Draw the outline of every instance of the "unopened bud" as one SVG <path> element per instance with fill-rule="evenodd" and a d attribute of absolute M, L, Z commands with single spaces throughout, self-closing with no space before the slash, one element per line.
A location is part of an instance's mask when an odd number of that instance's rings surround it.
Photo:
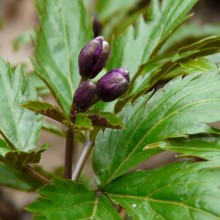
<path fill-rule="evenodd" d="M 95 37 L 99 36 L 101 32 L 102 26 L 98 18 L 98 15 L 94 15 L 93 22 L 93 29 L 94 37 Z"/>
<path fill-rule="evenodd" d="M 128 87 L 130 79 L 128 70 L 124 68 L 116 68 L 106 74 L 102 77 L 100 79 L 97 84 L 97 94 L 100 99 L 106 102 L 108 102 L 112 101 L 116 99 L 120 96 L 125 93 Z"/>
<path fill-rule="evenodd" d="M 104 41 L 104 38 L 101 36 L 95 38 L 85 45 L 81 51 L 79 55 L 78 63 L 79 67 L 79 72 L 82 77 L 91 79 L 95 77 L 102 70 L 105 65 L 108 58 L 110 52 L 110 48 L 108 42 Z"/>
<path fill-rule="evenodd" d="M 75 106 L 76 111 L 81 112 L 86 110 L 91 106 L 93 105 L 96 99 L 96 84 L 88 80 L 83 82 L 82 82 L 76 91 L 73 98 L 73 102 Z"/>

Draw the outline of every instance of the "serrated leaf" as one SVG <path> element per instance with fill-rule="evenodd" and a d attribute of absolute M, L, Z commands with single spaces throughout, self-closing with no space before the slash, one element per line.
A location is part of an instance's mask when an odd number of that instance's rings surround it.
<path fill-rule="evenodd" d="M 95 6 L 98 13 L 99 17 L 101 21 L 109 19 L 113 18 L 111 17 L 118 13 L 126 13 L 128 10 L 129 9 L 133 7 L 138 3 L 139 3 L 139 0 L 135 0 L 117 1 L 118 0 L 106 1 L 98 0 Z M 123 11 L 121 10 L 123 7 Z"/>
<path fill-rule="evenodd" d="M 36 89 L 39 95 L 46 95 L 50 94 L 50 91 L 46 85 L 35 72 L 33 72 L 29 75 L 28 76 L 29 78 L 32 83 Z"/>
<path fill-rule="evenodd" d="M 112 47 L 111 58 L 108 63 L 108 70 L 116 67 L 121 66 L 125 67 L 129 69 L 131 78 L 133 78 L 137 71 L 140 65 L 147 62 L 150 57 L 161 47 L 164 40 L 184 21 L 188 18 L 187 14 L 193 6 L 198 0 L 187 0 L 183 1 L 179 0 L 170 0 L 162 1 L 161 6 L 158 0 L 154 0 L 151 5 L 149 18 L 146 24 L 142 17 L 139 18 L 135 27 L 130 27 L 121 35 L 112 40 Z M 138 53 L 133 52 L 138 50 Z"/>
<path fill-rule="evenodd" d="M 113 34 L 118 34 L 123 32 L 123 30 L 131 24 L 134 23 L 138 16 L 142 13 L 147 10 L 147 7 L 138 7 L 140 0 L 126 0 L 116 1 L 118 0 L 106 1 L 98 0 L 94 6 L 95 6 L 95 12 L 97 13 L 97 17 L 101 24 L 102 24 L 101 33 L 103 35 L 109 39 L 110 39 Z"/>
<path fill-rule="evenodd" d="M 79 131 L 82 130 L 93 130 L 93 128 L 92 124 L 91 119 L 88 118 L 87 114 L 82 113 L 78 113 L 78 115 L 77 113 L 75 117 L 74 115 L 74 122 L 73 122 L 68 119 L 69 120 L 65 120 L 64 119 L 63 124 L 66 126 L 72 129 L 79 130 Z"/>
<path fill-rule="evenodd" d="M 41 153 L 45 151 L 49 146 L 50 145 L 44 144 L 46 145 L 42 145 L 40 150 L 34 151 L 25 152 L 19 151 L 11 151 L 7 153 L 4 157 L 7 160 L 11 162 L 20 166 L 24 166 L 28 164 L 35 163 L 39 163 L 41 157 Z"/>
<path fill-rule="evenodd" d="M 160 53 L 165 54 L 169 52 L 172 52 L 177 50 L 185 45 L 188 45 L 193 43 L 203 38 L 213 35 L 220 34 L 219 28 L 220 28 L 219 24 L 215 23 L 206 24 L 202 24 L 197 21 L 195 21 L 191 20 L 191 21 L 184 24 L 179 27 L 165 43 L 162 48 L 161 47 Z"/>
<path fill-rule="evenodd" d="M 74 120 L 74 123 L 70 121 L 67 115 L 57 107 L 50 104 L 50 103 L 38 101 L 39 100 L 31 100 L 33 101 L 29 101 L 23 104 L 22 107 L 26 108 L 35 112 L 43 115 L 53 119 L 65 125 L 74 129 L 81 130 L 92 130 L 93 128 L 91 120 L 86 114 L 82 113 L 77 114 Z"/>
<path fill-rule="evenodd" d="M 164 142 L 158 143 L 159 148 L 160 147 L 164 150 L 176 152 L 181 154 L 180 157 L 183 155 L 184 156 L 193 156 L 205 159 L 206 160 L 216 160 L 220 161 L 220 137 L 210 136 L 199 137 L 201 136 L 198 137 L 192 137 L 185 139 L 174 139 L 168 140 Z"/>
<path fill-rule="evenodd" d="M 11 148 L 4 140 L 0 139 L 0 156 L 5 157 L 3 158 L 7 161 L 9 161 L 15 165 L 22 166 L 24 166 L 30 163 L 37 163 L 40 161 L 41 153 L 45 151 L 49 146 L 50 145 L 42 145 L 40 150 L 35 151 L 31 150 L 27 152 L 16 150 L 12 150 Z"/>
<path fill-rule="evenodd" d="M 185 53 L 189 53 L 190 50 L 192 54 L 193 53 L 196 51 L 199 52 L 204 49 L 210 49 L 212 50 L 216 48 L 217 49 L 219 48 L 220 42 L 220 35 L 213 35 L 206 38 L 201 39 L 201 40 L 190 45 L 188 45 L 179 49 L 179 52 L 180 56 L 184 55 Z M 177 58 L 178 60 L 178 55 Z"/>
<path fill-rule="evenodd" d="M 29 44 L 33 42 L 34 41 L 32 40 L 36 38 L 36 34 L 35 30 L 32 29 L 24 32 L 13 41 L 13 49 L 16 51 L 20 49 L 20 47 L 24 46 L 25 45 Z"/>
<path fill-rule="evenodd" d="M 13 150 L 27 152 L 34 149 L 39 137 L 39 133 L 43 122 L 41 116 L 36 115 L 32 112 L 21 107 L 23 103 L 30 99 L 36 99 L 37 95 L 36 91 L 28 79 L 25 79 L 24 75 L 21 68 L 17 68 L 13 71 L 11 70 L 9 65 L 0 60 L 0 101 L 1 105 L 0 112 L 0 131 L 3 136 L 10 145 Z"/>
<path fill-rule="evenodd" d="M 50 104 L 50 103 L 38 101 L 39 100 L 30 100 L 32 101 L 28 101 L 21 106 L 30 110 L 48 117 L 53 119 L 61 123 L 63 123 L 63 121 L 68 120 L 68 116 L 57 107 Z"/>
<path fill-rule="evenodd" d="M 44 0 L 46 1 L 38 0 L 37 3 L 40 19 L 40 30 L 37 37 L 35 54 L 37 62 L 35 65 L 36 70 L 40 77 L 44 80 L 58 102 L 65 112 L 68 113 L 71 105 L 73 94 L 79 84 L 80 78 L 78 71 L 78 56 L 81 49 L 88 41 L 92 39 L 92 33 L 91 22 L 88 18 L 85 11 L 82 0 L 62 0 L 56 1 Z"/>
<path fill-rule="evenodd" d="M 198 57 L 200 58 L 192 59 L 188 59 L 182 62 L 180 62 L 180 66 L 184 68 L 185 70 L 186 71 L 192 74 L 193 73 L 204 72 L 215 71 L 217 69 L 217 65 L 216 64 L 212 62 L 208 59 L 204 57 Z"/>
<path fill-rule="evenodd" d="M 6 142 L 2 139 L 0 139 L 0 155 L 4 157 L 7 153 L 11 151 L 11 149 Z"/>
<path fill-rule="evenodd" d="M 180 62 L 179 63 L 179 67 L 174 68 L 174 69 L 167 74 L 163 76 L 162 80 L 168 80 L 176 77 L 180 75 L 186 75 L 196 73 L 203 73 L 217 70 L 217 64 L 211 60 L 205 57 L 198 57 L 200 58 L 190 59 L 186 59 Z"/>
<path fill-rule="evenodd" d="M 42 186 L 39 182 L 34 179 L 31 178 L 24 173 L 21 172 L 7 165 L 0 162 L 0 174 L 1 172 L 0 179 L 0 185 L 2 185 L 20 190 L 29 191 L 39 188 L 41 186 Z"/>
<path fill-rule="evenodd" d="M 217 131 L 206 124 L 209 122 L 213 122 L 220 119 L 220 92 L 219 88 L 220 82 L 220 73 L 210 73 L 208 74 L 193 74 L 183 78 L 179 77 L 165 85 L 162 89 L 158 90 L 146 104 L 144 98 L 140 99 L 140 104 L 135 103 L 133 106 L 129 106 L 124 109 L 121 116 L 124 120 L 125 130 L 113 130 L 107 129 L 105 133 L 99 133 L 97 137 L 96 145 L 94 149 L 93 162 L 97 183 L 102 187 L 126 171 L 153 155 L 161 151 L 157 149 L 142 150 L 146 145 L 151 144 L 171 138 L 183 137 L 187 135 L 192 134 L 216 132 Z"/>
<path fill-rule="evenodd" d="M 102 195 L 96 195 L 96 192 L 87 190 L 82 184 L 79 184 L 72 181 L 68 180 L 55 179 L 52 185 L 48 185 L 40 189 L 39 192 L 42 196 L 36 201 L 27 207 L 26 209 L 31 212 L 36 213 L 35 219 L 51 219 L 55 220 L 66 219 L 72 219 L 77 220 L 81 219 L 88 220 L 100 220 L 104 219 L 113 220 L 120 220 L 120 218 L 116 211 L 113 208 L 110 202 L 106 196 Z"/>
<path fill-rule="evenodd" d="M 93 126 L 103 127 L 106 128 L 121 129 L 123 128 L 123 124 L 120 118 L 118 118 L 115 114 L 108 112 L 100 112 L 99 114 L 91 115 L 88 116 L 92 121 Z"/>
<path fill-rule="evenodd" d="M 91 118 L 90 120 L 87 115 L 83 113 L 78 113 L 76 116 L 75 122 L 75 126 L 79 128 L 78 129 L 82 128 L 90 130 L 94 130 L 93 129 Z"/>
<path fill-rule="evenodd" d="M 220 194 L 220 174 L 219 163 L 210 163 L 204 162 L 198 163 L 184 162 L 180 162 L 156 170 L 136 172 L 120 177 L 107 186 L 105 190 L 114 203 L 119 204 L 124 207 L 134 220 L 143 220 L 147 219 L 156 220 L 162 220 L 166 219 L 173 220 L 184 220 L 188 219 L 201 220 L 215 220 L 220 218 L 219 200 Z"/>
<path fill-rule="evenodd" d="M 121 97 L 115 107 L 118 112 L 129 100 L 133 101 L 143 94 L 150 90 L 156 83 L 162 79 L 166 79 L 175 72 L 175 76 L 179 76 L 178 75 L 179 62 L 183 62 L 187 59 L 192 58 L 196 58 L 209 55 L 214 54 L 219 52 L 220 35 L 217 35 L 205 38 L 188 46 L 189 47 L 180 48 L 179 52 L 167 58 L 158 60 L 152 60 L 142 65 L 139 70 L 136 76 L 135 83 L 131 85 L 132 90 L 127 92 L 124 96 Z M 179 71 L 179 75 L 183 75 L 182 71 Z M 214 44 L 214 46 L 210 47 L 211 44 Z M 189 69 L 187 74 L 190 74 Z M 205 72 L 202 69 L 201 72 Z M 206 68 L 205 71 L 206 73 Z"/>

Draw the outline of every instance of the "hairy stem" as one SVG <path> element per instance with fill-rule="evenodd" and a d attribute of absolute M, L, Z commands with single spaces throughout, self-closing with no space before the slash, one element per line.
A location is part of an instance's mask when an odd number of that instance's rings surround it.
<path fill-rule="evenodd" d="M 85 145 L 84 143 L 84 147 L 79 159 L 76 164 L 72 174 L 72 179 L 73 181 L 77 181 L 80 175 L 86 161 L 89 156 L 92 149 L 94 145 L 94 142 L 89 140 L 86 140 Z"/>

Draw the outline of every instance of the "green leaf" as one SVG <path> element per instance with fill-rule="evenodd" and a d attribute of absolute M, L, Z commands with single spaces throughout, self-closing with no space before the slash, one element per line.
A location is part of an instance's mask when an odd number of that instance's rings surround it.
<path fill-rule="evenodd" d="M 29 44 L 33 42 L 33 38 L 34 39 L 36 38 L 36 34 L 35 30 L 32 29 L 24 32 L 13 41 L 13 47 L 15 51 L 19 50 L 20 48 L 21 47 L 25 45 Z"/>
<path fill-rule="evenodd" d="M 103 195 L 96 195 L 96 192 L 87 190 L 82 184 L 79 184 L 72 181 L 68 180 L 55 179 L 52 185 L 48 185 L 40 189 L 39 192 L 42 196 L 36 201 L 27 207 L 26 209 L 31 212 L 36 213 L 35 219 L 39 220 L 48 219 L 58 220 L 63 219 L 72 219 L 76 220 L 83 219 L 88 220 L 93 219 L 100 220 L 104 219 L 113 220 L 120 220 L 119 216 L 112 206 L 108 198 Z"/>
<path fill-rule="evenodd" d="M 75 129 L 79 130 L 83 129 L 84 130 L 92 130 L 93 126 L 104 127 L 119 129 L 123 128 L 123 125 L 120 119 L 114 114 L 107 112 L 102 112 L 98 114 L 93 114 L 89 115 L 82 113 L 77 114 L 75 120 L 73 124 L 68 118 L 68 116 L 57 107 L 50 104 L 51 103 L 42 102 L 37 100 L 33 100 L 25 103 L 21 106 L 23 107 L 53 119 L 69 127 L 75 128 Z"/>
<path fill-rule="evenodd" d="M 185 71 L 191 73 L 189 74 L 201 72 L 206 72 L 213 71 L 217 69 L 217 65 L 216 64 L 212 62 L 208 59 L 204 57 L 199 57 L 201 58 L 193 59 L 188 59 L 182 62 L 180 62 L 180 66 L 184 68 L 182 69 L 185 69 Z"/>
<path fill-rule="evenodd" d="M 53 119 L 61 123 L 63 123 L 63 121 L 68 120 L 68 116 L 57 107 L 50 104 L 50 103 L 38 101 L 39 100 L 30 100 L 32 101 L 28 101 L 21 106 L 30 110 L 48 117 Z"/>
<path fill-rule="evenodd" d="M 140 15 L 142 12 L 147 10 L 147 7 L 138 7 L 140 2 L 140 0 L 136 0 L 116 1 L 118 0 L 107 1 L 97 0 L 95 6 L 95 12 L 97 15 L 98 19 L 100 22 L 102 27 L 101 30 L 101 34 L 105 36 L 109 40 L 113 34 L 118 34 L 122 33 L 124 29 L 130 25 L 135 22 L 135 21 Z"/>
<path fill-rule="evenodd" d="M 33 72 L 27 76 L 29 77 L 29 78 L 32 83 L 37 90 L 38 94 L 44 96 L 42 95 L 46 95 L 50 94 L 50 91 L 46 85 L 35 72 Z"/>
<path fill-rule="evenodd" d="M 96 6 L 96 10 L 98 14 L 101 21 L 111 19 L 114 17 L 111 17 L 118 13 L 125 13 L 130 9 L 136 5 L 139 1 L 140 0 L 135 0 L 119 1 L 115 0 L 107 1 L 98 0 L 95 6 Z"/>
<path fill-rule="evenodd" d="M 24 75 L 21 68 L 16 68 L 13 72 L 9 65 L 0 60 L 0 101 L 1 105 L 0 112 L 0 131 L 3 136 L 9 144 L 12 150 L 28 152 L 34 149 L 39 137 L 39 133 L 43 122 L 41 116 L 36 115 L 32 112 L 21 107 L 23 103 L 30 99 L 36 99 L 37 95 L 36 91 L 33 86 L 28 79 L 25 79 Z"/>
<path fill-rule="evenodd" d="M 64 125 L 72 129 L 79 130 L 79 131 L 84 130 L 93 130 L 92 122 L 91 119 L 89 119 L 87 114 L 83 113 L 78 113 L 74 118 L 74 123 L 69 120 L 70 119 L 63 121 L 63 123 Z"/>
<path fill-rule="evenodd" d="M 179 162 L 156 170 L 136 172 L 120 177 L 107 186 L 105 190 L 114 203 L 119 204 L 124 207 L 134 220 L 143 220 L 147 219 L 156 220 L 162 220 L 166 219 L 173 220 L 184 220 L 188 219 L 201 220 L 213 220 L 220 219 L 219 199 L 220 197 L 220 187 L 219 178 L 220 174 L 219 163 L 211 163 L 203 162 L 199 163 L 183 162 Z"/>
<path fill-rule="evenodd" d="M 166 38 L 182 23 L 188 18 L 187 14 L 198 0 L 187 0 L 183 1 L 179 0 L 170 0 L 162 1 L 161 6 L 158 0 L 154 0 L 151 5 L 149 13 L 148 23 L 145 23 L 144 18 L 140 17 L 137 22 L 134 29 L 133 25 L 127 29 L 123 34 L 117 37 L 112 40 L 111 51 L 111 58 L 108 63 L 108 70 L 118 66 L 123 66 L 129 69 L 131 78 L 134 77 L 140 65 L 147 62 L 158 50 L 162 45 Z M 138 50 L 138 53 L 134 52 Z"/>
<path fill-rule="evenodd" d="M 91 22 L 87 16 L 84 8 L 82 0 L 61 0 L 57 1 L 45 0 L 46 1 L 38 0 L 37 3 L 40 19 L 40 29 L 37 37 L 35 54 L 37 62 L 34 63 L 36 70 L 39 75 L 45 82 L 60 105 L 66 113 L 68 113 L 71 105 L 73 94 L 79 84 L 80 78 L 78 71 L 78 56 L 81 49 L 92 37 L 92 33 Z"/>
<path fill-rule="evenodd" d="M 161 47 L 160 53 L 165 54 L 169 52 L 172 52 L 177 50 L 185 45 L 188 45 L 193 43 L 206 37 L 213 35 L 220 34 L 220 25 L 216 23 L 204 24 L 199 23 L 201 22 L 191 20 L 190 21 L 180 26 L 165 43 L 162 48 Z"/>
<path fill-rule="evenodd" d="M 162 150 L 156 149 L 142 150 L 145 146 L 171 138 L 184 137 L 190 134 L 217 132 L 206 124 L 209 122 L 213 122 L 220 119 L 220 92 L 219 88 L 220 82 L 220 73 L 207 73 L 205 74 L 194 74 L 184 77 L 186 78 L 179 77 L 171 81 L 153 95 L 150 100 L 146 102 L 144 97 L 137 103 L 126 107 L 121 114 L 125 126 L 125 130 L 113 130 L 107 129 L 104 133 L 100 132 L 97 137 L 96 145 L 94 149 L 94 155 L 93 162 L 97 183 L 102 187 L 123 173 L 151 156 L 160 152 Z"/>
<path fill-rule="evenodd" d="M 118 118 L 115 114 L 108 112 L 100 112 L 99 114 L 91 115 L 88 116 L 92 121 L 93 126 L 103 127 L 105 128 L 122 129 L 124 127 L 122 122 L 120 118 Z"/>
<path fill-rule="evenodd" d="M 31 150 L 27 152 L 20 151 L 16 150 L 12 150 L 10 147 L 4 140 L 0 139 L 0 156 L 4 157 L 4 162 L 6 159 L 6 163 L 8 161 L 13 163 L 15 165 L 24 166 L 30 163 L 38 163 L 40 160 L 41 153 L 45 151 L 49 146 L 50 145 L 42 145 L 40 150 L 36 151 Z M 1 161 L 1 157 L 0 159 Z"/>
<path fill-rule="evenodd" d="M 4 157 L 7 153 L 11 151 L 11 149 L 8 145 L 4 140 L 0 139 L 0 155 Z"/>
<path fill-rule="evenodd" d="M 7 160 L 13 162 L 13 164 L 16 164 L 20 166 L 24 166 L 31 163 L 39 163 L 41 157 L 41 153 L 45 151 L 49 146 L 48 144 L 44 144 L 46 145 L 42 145 L 40 150 L 36 151 L 23 152 L 21 151 L 11 151 L 7 153 L 4 157 Z"/>
<path fill-rule="evenodd" d="M 0 185 L 2 185 L 20 190 L 29 191 L 33 190 L 40 187 L 41 185 L 40 183 L 33 179 L 27 176 L 26 174 L 16 170 L 13 168 L 7 165 L 0 162 L 0 174 L 1 172 L 0 179 Z"/>
<path fill-rule="evenodd" d="M 216 136 L 202 136 L 204 137 L 197 136 L 199 137 L 191 137 L 187 139 L 173 139 L 158 143 L 158 146 L 165 150 L 176 152 L 181 154 L 180 157 L 183 156 L 193 156 L 202 158 L 206 160 L 220 160 L 220 138 Z M 148 146 L 146 146 L 147 150 Z"/>
<path fill-rule="evenodd" d="M 177 71 L 180 65 L 180 62 L 184 62 L 191 58 L 199 59 L 199 57 L 214 54 L 219 52 L 220 40 L 220 35 L 216 35 L 214 36 L 208 37 L 201 40 L 186 47 L 179 49 L 178 53 L 167 58 L 160 60 L 155 59 L 148 62 L 142 65 L 136 75 L 135 82 L 131 84 L 132 90 L 128 90 L 128 92 L 123 96 L 119 100 L 115 107 L 118 112 L 129 100 L 133 100 L 133 101 L 143 94 L 150 90 L 156 83 L 162 79 L 168 78 L 174 74 L 175 76 L 179 75 L 183 75 L 182 68 L 181 71 Z M 207 66 L 205 69 L 201 69 L 200 73 L 206 71 Z M 190 74 L 189 70 L 184 69 L 184 71 L 188 71 L 188 74 Z M 208 64 L 209 68 L 211 68 L 211 64 Z M 213 68 L 215 64 L 212 64 Z M 202 57 L 199 61 L 201 62 Z"/>
<path fill-rule="evenodd" d="M 88 114 L 80 113 L 76 115 L 74 123 L 73 123 L 70 121 L 68 116 L 57 107 L 50 104 L 50 103 L 38 101 L 39 100 L 32 100 L 23 104 L 22 107 L 26 108 L 35 112 L 43 115 L 53 119 L 69 127 L 79 130 L 92 130 L 93 128 L 91 120 L 87 115 Z"/>
<path fill-rule="evenodd" d="M 211 60 L 205 57 L 197 57 L 199 58 L 191 59 L 186 59 L 181 62 L 179 62 L 179 67 L 174 68 L 174 69 L 167 74 L 163 76 L 162 80 L 168 80 L 176 77 L 180 75 L 184 75 L 196 73 L 203 73 L 217 70 L 217 64 Z"/>
<path fill-rule="evenodd" d="M 79 130 L 82 128 L 90 130 L 93 130 L 92 122 L 88 117 L 86 114 L 82 113 L 79 113 L 76 115 L 75 126 L 78 127 Z"/>

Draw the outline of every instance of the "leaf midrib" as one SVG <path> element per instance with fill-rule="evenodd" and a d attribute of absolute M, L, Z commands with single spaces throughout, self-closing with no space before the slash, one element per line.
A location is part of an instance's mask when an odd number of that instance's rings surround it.
<path fill-rule="evenodd" d="M 202 209 L 199 209 L 195 207 L 187 205 L 188 204 L 175 202 L 174 201 L 154 199 L 147 197 L 145 197 L 130 195 L 116 194 L 112 193 L 108 193 L 108 194 L 110 197 L 110 199 L 112 195 L 114 197 L 118 198 L 117 197 L 125 199 L 123 198 L 125 198 L 141 200 L 143 201 L 144 200 L 148 202 L 149 204 L 149 202 L 158 203 L 167 204 L 171 205 L 185 207 L 183 208 L 189 209 L 202 213 L 211 217 L 215 217 L 216 219 L 220 220 L 220 218 L 217 216 Z"/>
<path fill-rule="evenodd" d="M 62 23 L 63 31 L 65 46 L 66 56 L 68 68 L 68 81 L 70 85 L 71 92 L 72 94 L 74 93 L 73 89 L 74 89 L 73 83 L 71 77 L 72 79 L 71 74 L 70 65 L 70 61 L 69 46 L 67 36 L 67 30 L 65 26 L 65 20 L 63 12 L 63 5 L 61 4 L 61 0 L 59 0 L 59 4 L 61 9 L 61 13 Z"/>
<path fill-rule="evenodd" d="M 175 111 L 169 114 L 165 117 L 162 118 L 162 120 L 160 120 L 145 134 L 139 142 L 122 162 L 117 168 L 114 172 L 109 178 L 106 182 L 105 186 L 106 185 L 111 181 L 112 177 L 114 177 L 115 173 L 117 173 L 117 172 L 130 157 L 135 150 L 139 147 L 141 143 L 145 138 L 153 129 L 153 128 L 157 127 L 158 124 L 162 122 L 163 122 L 163 120 L 168 118 L 168 117 L 174 113 L 178 112 L 179 109 L 182 109 L 180 108 Z M 176 104 L 179 101 L 185 97 L 196 92 L 204 89 L 205 88 L 212 86 L 217 83 L 211 83 L 211 84 L 197 88 L 198 89 L 193 90 L 193 92 L 188 93 L 183 96 L 180 97 L 180 99 L 176 100 L 176 102 L 172 104 L 172 105 L 170 108 Z M 178 88 L 178 86 L 172 93 L 167 96 L 166 97 L 166 98 L 161 100 L 156 106 L 154 106 L 153 110 L 157 109 L 163 103 L 174 94 L 178 91 L 182 89 L 182 87 Z M 126 152 L 131 139 L 135 133 L 135 132 L 139 127 L 138 125 L 134 130 L 134 131 L 130 137 L 129 141 L 127 142 L 126 149 L 125 153 Z M 118 138 L 117 145 L 119 141 L 119 139 Z M 188 106 L 186 105 L 181 108 Z M 147 118 L 144 120 L 148 119 L 150 118 Z M 194 103 L 189 103 L 192 104 Z M 152 108 L 151 111 L 152 113 Z M 168 108 L 167 111 L 169 110 Z M 184 86 L 183 84 L 182 86 Z"/>
<path fill-rule="evenodd" d="M 18 141 L 18 130 L 17 123 L 15 123 L 15 118 L 12 107 L 10 97 L 10 92 L 9 93 L 9 94 L 6 94 L 6 98 L 8 102 L 8 104 L 10 108 L 11 115 L 13 119 L 13 123 L 15 130 L 16 133 L 15 138 L 16 143 Z M 3 77 L 1 77 L 2 79 L 3 84 L 5 89 L 3 90 L 8 91 L 11 91 L 12 88 L 11 87 L 9 88 L 5 85 L 5 81 Z M 9 74 L 12 74 L 10 68 L 7 68 L 8 72 L 7 74 L 6 74 L 9 81 L 10 87 L 11 85 L 11 77 L 10 79 Z M 3 130 L 2 129 L 2 134 L 3 132 L 5 136 L 10 140 L 10 137 L 7 136 Z M 15 149 L 17 147 L 14 145 L 15 143 L 12 143 L 15 141 L 12 142 L 10 141 L 13 145 Z"/>
<path fill-rule="evenodd" d="M 125 160 L 123 160 L 123 163 L 121 163 L 113 174 L 112 176 L 114 176 L 114 175 L 121 167 L 130 157 L 135 150 L 137 149 L 140 144 L 145 138 L 147 136 L 161 123 L 165 120 L 173 115 L 174 115 L 180 111 L 190 106 L 192 106 L 199 103 L 211 102 L 216 101 L 220 101 L 220 99 L 210 99 L 208 100 L 202 100 L 192 103 L 191 103 L 180 108 L 176 110 L 162 119 L 162 120 L 159 121 L 150 129 L 149 130 L 143 137 L 139 143 L 131 152 L 132 153 L 129 153 L 128 157 L 125 158 Z"/>

